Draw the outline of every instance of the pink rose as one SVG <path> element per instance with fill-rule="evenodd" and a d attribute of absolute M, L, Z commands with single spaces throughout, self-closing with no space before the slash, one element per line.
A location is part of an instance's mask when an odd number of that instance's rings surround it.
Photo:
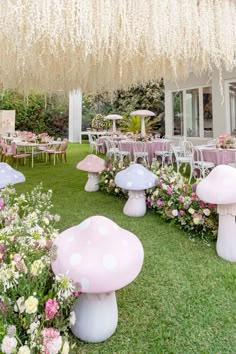
<path fill-rule="evenodd" d="M 185 211 L 184 210 L 180 210 L 179 213 L 182 217 L 185 213 Z"/>
<path fill-rule="evenodd" d="M 179 200 L 182 204 L 184 202 L 184 198 L 181 194 L 179 197 Z"/>
<path fill-rule="evenodd" d="M 211 209 L 215 208 L 215 205 L 213 204 L 208 204 L 208 207 Z"/>
<path fill-rule="evenodd" d="M 206 204 L 205 203 L 201 201 L 200 203 L 200 207 L 203 208 L 205 208 Z"/>
<path fill-rule="evenodd" d="M 45 304 L 45 308 L 46 318 L 50 320 L 51 319 L 55 316 L 58 311 L 58 304 L 56 300 L 52 299 L 48 299 Z"/>

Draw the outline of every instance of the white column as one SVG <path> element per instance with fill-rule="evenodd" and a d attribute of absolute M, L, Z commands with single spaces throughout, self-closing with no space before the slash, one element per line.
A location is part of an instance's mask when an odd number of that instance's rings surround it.
<path fill-rule="evenodd" d="M 81 144 L 82 138 L 81 140 L 82 122 L 82 94 L 80 90 L 70 92 L 69 97 L 69 141 L 72 142 L 80 142 Z"/>

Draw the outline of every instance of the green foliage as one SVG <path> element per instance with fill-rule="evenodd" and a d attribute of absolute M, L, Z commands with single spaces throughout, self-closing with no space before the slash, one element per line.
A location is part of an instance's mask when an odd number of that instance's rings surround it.
<path fill-rule="evenodd" d="M 106 115 L 110 113 L 118 113 L 124 117 L 124 121 L 118 121 L 117 126 L 125 130 L 135 132 L 140 130 L 140 118 L 130 117 L 129 114 L 133 111 L 139 109 L 147 109 L 156 113 L 156 119 L 151 118 L 146 120 L 147 126 L 150 129 L 158 129 L 162 131 L 164 130 L 164 85 L 162 80 L 159 82 L 150 82 L 144 86 L 140 85 L 132 87 L 128 90 L 121 90 L 114 92 L 112 96 L 106 93 L 98 95 L 83 96 L 83 129 L 85 129 L 89 126 L 92 119 L 96 114 Z"/>
<path fill-rule="evenodd" d="M 0 109 L 11 109 L 16 110 L 16 130 L 24 130 L 31 131 L 37 134 L 39 133 L 46 132 L 52 136 L 59 137 L 67 137 L 68 133 L 68 97 L 55 95 L 50 97 L 45 97 L 45 95 L 34 93 L 27 97 L 16 91 L 9 90 L 3 92 L 0 98 Z"/>

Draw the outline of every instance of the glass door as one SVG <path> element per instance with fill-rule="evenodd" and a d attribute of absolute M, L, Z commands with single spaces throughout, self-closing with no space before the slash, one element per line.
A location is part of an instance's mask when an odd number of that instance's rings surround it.
<path fill-rule="evenodd" d="M 236 81 L 234 82 L 230 82 L 229 85 L 229 107 L 230 121 L 230 125 L 231 133 L 234 135 L 236 135 Z"/>

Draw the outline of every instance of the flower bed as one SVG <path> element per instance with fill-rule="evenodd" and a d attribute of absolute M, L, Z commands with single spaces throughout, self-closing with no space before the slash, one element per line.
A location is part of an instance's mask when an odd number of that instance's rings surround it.
<path fill-rule="evenodd" d="M 218 218 L 215 205 L 202 202 L 196 195 L 196 183 L 192 185 L 188 184 L 188 180 L 179 173 L 175 172 L 172 166 L 160 168 L 159 164 L 155 160 L 151 167 L 152 172 L 157 176 L 157 183 L 155 187 L 147 191 L 147 207 L 156 211 L 163 219 L 173 221 L 186 231 L 191 238 L 198 237 L 207 240 L 213 240 L 216 238 L 218 226 Z M 101 173 L 100 180 L 100 189 L 105 192 L 119 196 L 126 196 L 127 194 L 115 185 L 114 180 L 116 174 L 123 168 L 116 162 L 111 164 Z"/>
<path fill-rule="evenodd" d="M 51 214 L 50 210 L 52 206 L 51 200 L 52 192 L 43 193 L 40 185 L 30 193 L 17 195 L 14 189 L 10 187 L 0 190 L 0 348 L 2 353 L 18 353 L 22 354 L 35 353 L 55 354 L 60 353 L 66 354 L 70 352 L 70 346 L 68 340 L 68 334 L 70 319 L 70 312 L 71 304 L 78 292 L 77 284 L 73 284 L 65 277 L 54 277 L 50 265 L 50 255 L 53 241 L 57 235 L 55 224 L 59 220 L 59 216 Z"/>

